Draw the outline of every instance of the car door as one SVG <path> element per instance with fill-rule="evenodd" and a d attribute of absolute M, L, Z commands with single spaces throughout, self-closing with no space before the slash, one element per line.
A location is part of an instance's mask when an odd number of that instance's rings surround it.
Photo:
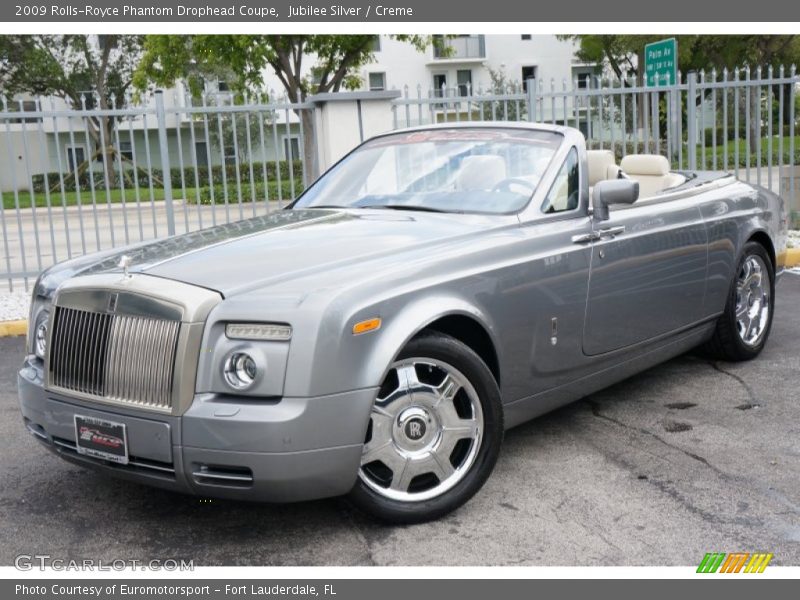
<path fill-rule="evenodd" d="M 677 199 L 650 199 L 623 207 L 611 207 L 609 220 L 594 222 L 591 249 L 590 279 L 582 349 L 588 355 L 597 355 L 634 345 L 683 328 L 701 319 L 705 289 L 707 260 L 707 234 L 700 210 L 692 198 Z"/>

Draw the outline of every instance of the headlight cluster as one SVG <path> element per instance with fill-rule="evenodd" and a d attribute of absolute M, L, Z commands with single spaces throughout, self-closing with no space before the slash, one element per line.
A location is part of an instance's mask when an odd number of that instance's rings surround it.
<path fill-rule="evenodd" d="M 225 382 L 236 391 L 243 391 L 252 387 L 262 373 L 267 367 L 261 354 L 256 348 L 250 349 L 245 346 L 237 348 L 228 354 L 223 366 L 223 371 Z M 292 329 L 290 325 L 277 323 L 228 323 L 225 329 L 226 337 L 233 340 L 239 340 L 253 342 L 285 342 L 290 340 L 292 335 Z M 254 356 L 259 356 L 258 361 Z"/>
<path fill-rule="evenodd" d="M 28 340 L 28 352 L 34 354 L 39 358 L 44 360 L 47 350 L 47 344 L 51 302 L 41 291 L 40 287 L 41 275 L 34 285 L 33 290 L 29 317 Z"/>
<path fill-rule="evenodd" d="M 47 343 L 49 319 L 49 313 L 46 311 L 42 311 L 37 320 L 33 335 L 33 350 L 36 356 L 41 359 L 45 358 L 47 347 Z"/>

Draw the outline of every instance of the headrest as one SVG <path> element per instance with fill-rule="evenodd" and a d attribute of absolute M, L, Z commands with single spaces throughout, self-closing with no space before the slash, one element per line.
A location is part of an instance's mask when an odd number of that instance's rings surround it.
<path fill-rule="evenodd" d="M 660 155 L 650 154 L 632 154 L 624 157 L 621 162 L 620 167 L 627 174 L 633 176 L 637 175 L 644 176 L 662 176 L 667 175 L 670 171 L 670 164 L 666 157 Z"/>
<path fill-rule="evenodd" d="M 592 186 L 598 182 L 608 178 L 609 168 L 615 166 L 615 158 L 612 150 L 588 150 L 587 154 L 589 185 Z"/>
<path fill-rule="evenodd" d="M 458 190 L 490 190 L 498 183 L 507 178 L 505 161 L 502 157 L 491 155 L 472 155 L 464 158 L 461 162 L 457 177 L 456 186 Z"/>

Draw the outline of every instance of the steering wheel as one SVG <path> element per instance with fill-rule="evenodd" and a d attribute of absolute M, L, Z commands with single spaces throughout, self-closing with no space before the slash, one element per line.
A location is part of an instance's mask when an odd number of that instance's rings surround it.
<path fill-rule="evenodd" d="M 492 187 L 492 192 L 504 192 L 515 193 L 511 188 L 514 186 L 521 186 L 528 190 L 532 194 L 535 192 L 536 188 L 535 184 L 525 179 L 519 178 L 508 178 L 499 182 Z"/>

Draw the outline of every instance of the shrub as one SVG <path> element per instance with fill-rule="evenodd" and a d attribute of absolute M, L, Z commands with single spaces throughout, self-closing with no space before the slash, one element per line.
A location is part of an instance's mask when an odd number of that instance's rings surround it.
<path fill-rule="evenodd" d="M 265 182 L 256 182 L 252 185 L 248 183 L 242 183 L 239 187 L 228 185 L 228 202 L 232 204 L 238 203 L 240 189 L 243 202 L 252 202 L 254 195 L 256 201 L 264 201 L 268 195 L 269 201 L 275 201 L 279 198 L 277 181 L 269 181 L 265 189 Z M 197 204 L 199 194 L 200 204 L 207 205 L 211 204 L 212 195 L 210 186 L 199 187 L 199 193 L 188 193 L 186 200 L 188 204 Z M 280 187 L 283 200 L 288 201 L 292 200 L 292 190 L 290 181 L 282 180 Z M 224 186 L 218 185 L 213 188 L 214 204 L 223 204 L 225 196 L 224 191 Z M 295 196 L 299 196 L 304 188 L 301 180 L 295 180 L 294 186 Z"/>
<path fill-rule="evenodd" d="M 181 189 L 184 184 L 187 188 L 199 186 L 220 185 L 225 181 L 230 185 L 235 185 L 237 181 L 236 168 L 234 164 L 208 166 L 198 166 L 196 170 L 193 166 L 186 166 L 182 169 L 175 167 L 170 169 L 170 179 L 173 189 Z M 63 177 L 63 191 L 68 192 L 76 191 L 76 180 L 70 173 L 49 172 L 32 176 L 34 192 L 42 193 L 49 189 L 62 191 L 61 181 Z M 158 168 L 151 169 L 149 175 L 147 170 L 126 168 L 124 172 L 124 188 L 130 188 L 137 184 L 141 188 L 149 188 L 152 180 L 153 187 L 163 188 L 163 171 Z M 279 169 L 282 181 L 288 181 L 290 173 L 289 161 L 252 162 L 253 182 L 264 182 L 265 173 L 267 181 L 276 181 Z M 101 170 L 90 171 L 86 170 L 79 175 L 77 182 L 81 190 L 90 190 L 92 182 L 96 190 L 103 189 L 105 185 L 105 172 Z M 250 163 L 240 163 L 238 181 L 243 184 L 250 184 Z M 292 173 L 295 179 L 302 179 L 302 161 L 296 160 L 291 163 Z M 120 188 L 119 171 L 115 170 L 115 176 L 117 180 L 112 187 Z"/>

